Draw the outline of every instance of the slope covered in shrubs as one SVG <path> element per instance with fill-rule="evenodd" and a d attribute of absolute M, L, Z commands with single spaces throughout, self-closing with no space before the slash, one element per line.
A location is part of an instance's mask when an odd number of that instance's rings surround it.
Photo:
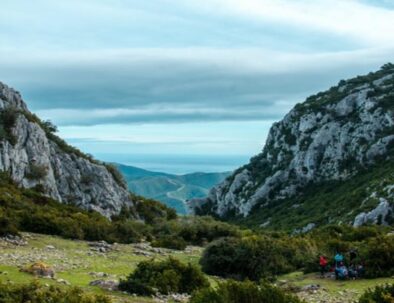
<path fill-rule="evenodd" d="M 25 231 L 60 236 L 65 238 L 91 240 L 89 241 L 103 240 L 110 242 L 127 243 L 138 242 L 144 239 L 154 242 L 158 246 L 164 246 L 170 248 L 184 249 L 187 244 L 193 244 L 198 245 L 225 236 L 234 236 L 238 233 L 238 229 L 226 223 L 219 222 L 209 218 L 178 218 L 175 211 L 153 200 L 146 199 L 138 196 L 133 196 L 135 207 L 123 208 L 119 215 L 113 216 L 111 221 L 95 211 L 87 211 L 73 205 L 59 203 L 56 201 L 41 194 L 38 189 L 21 189 L 8 177 L 7 173 L 0 173 L 0 235 L 15 234 L 19 231 Z M 135 219 L 137 213 L 140 220 Z"/>
<path fill-rule="evenodd" d="M 207 288 L 194 293 L 190 302 L 191 303 L 241 303 L 239 302 L 248 303 L 302 303 L 297 297 L 287 294 L 283 290 L 265 283 L 260 284 L 256 284 L 249 281 L 239 282 L 230 280 L 222 283 L 215 289 L 211 288 Z"/>
<path fill-rule="evenodd" d="M 345 264 L 349 265 L 349 257 L 350 251 L 356 251 L 357 257 L 352 261 L 365 266 L 365 278 L 386 277 L 393 275 L 394 263 L 394 236 L 389 233 L 389 228 L 372 226 L 368 227 L 353 228 L 348 226 L 328 226 L 304 235 L 290 235 L 282 233 L 258 234 L 234 238 L 227 238 L 216 240 L 206 247 L 200 262 L 203 270 L 208 274 L 221 276 L 226 278 L 247 279 L 257 281 L 261 279 L 274 278 L 278 275 L 295 271 L 314 272 L 318 271 L 319 256 L 323 254 L 329 257 L 330 265 L 333 265 L 333 258 L 337 251 L 345 255 Z"/>
<path fill-rule="evenodd" d="M 177 293 L 187 293 L 189 294 L 198 289 L 204 288 L 209 286 L 208 280 L 197 266 L 190 264 L 185 264 L 174 258 L 170 258 L 166 260 L 157 262 L 153 261 L 155 260 L 146 261 L 139 263 L 135 271 L 129 275 L 127 279 L 122 281 L 118 287 L 122 290 L 133 294 L 144 295 L 148 296 L 153 295 L 157 292 L 162 294 Z"/>
<path fill-rule="evenodd" d="M 367 290 L 361 297 L 358 302 L 361 303 L 390 303 L 394 302 L 394 284 L 390 284 L 392 285 L 379 286 L 372 290 Z"/>
<path fill-rule="evenodd" d="M 51 303 L 49 302 L 57 303 L 110 303 L 112 302 L 109 297 L 102 295 L 94 295 L 88 294 L 78 288 L 63 289 L 55 286 L 43 286 L 36 282 L 25 285 L 17 285 L 0 283 L 0 303 Z"/>
<path fill-rule="evenodd" d="M 328 181 L 317 183 L 310 183 L 297 195 L 288 199 L 284 199 L 264 208 L 256 207 L 247 218 L 234 218 L 230 219 L 231 222 L 243 225 L 247 227 L 258 228 L 265 222 L 270 222 L 264 229 L 273 230 L 281 230 L 292 231 L 296 228 L 301 228 L 312 222 L 318 226 L 323 226 L 340 222 L 352 225 L 356 214 L 363 212 L 367 212 L 376 207 L 379 203 L 379 197 L 384 198 L 392 204 L 392 193 L 390 185 L 394 183 L 394 161 L 381 160 L 371 167 L 367 169 L 362 169 L 355 176 L 348 180 L 334 181 Z M 385 218 L 381 218 L 376 222 L 379 226 L 383 221 L 390 225 L 394 225 L 394 216 L 393 212 L 389 212 Z M 371 196 L 371 192 L 377 193 Z"/>

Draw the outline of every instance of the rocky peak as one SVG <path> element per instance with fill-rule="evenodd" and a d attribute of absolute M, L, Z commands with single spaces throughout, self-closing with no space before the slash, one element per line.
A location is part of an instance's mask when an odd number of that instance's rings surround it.
<path fill-rule="evenodd" d="M 34 188 L 63 203 L 71 203 L 86 209 L 93 209 L 108 217 L 119 212 L 123 205 L 132 205 L 133 203 L 120 175 L 111 166 L 97 161 L 75 148 L 70 146 L 64 141 L 55 135 L 55 127 L 50 123 L 42 121 L 29 111 L 20 94 L 13 89 L 0 82 L 0 170 L 8 172 L 15 182 L 25 188 Z"/>
<path fill-rule="evenodd" d="M 356 174 L 360 169 L 364 169 L 374 164 L 377 159 L 386 158 L 391 160 L 394 141 L 394 65 L 386 64 L 379 71 L 345 81 L 340 81 L 338 85 L 308 98 L 304 103 L 298 104 L 279 122 L 275 123 L 270 130 L 265 146 L 260 154 L 252 158 L 248 164 L 237 170 L 222 183 L 212 189 L 206 199 L 194 199 L 188 203 L 192 212 L 214 214 L 222 217 L 234 215 L 248 216 L 255 207 L 263 208 L 279 201 L 299 194 L 307 184 L 331 180 L 347 180 Z"/>
<path fill-rule="evenodd" d="M 20 94 L 20 93 L 0 82 L 0 107 L 1 109 L 8 108 L 14 108 L 20 110 L 27 110 L 27 107 Z"/>

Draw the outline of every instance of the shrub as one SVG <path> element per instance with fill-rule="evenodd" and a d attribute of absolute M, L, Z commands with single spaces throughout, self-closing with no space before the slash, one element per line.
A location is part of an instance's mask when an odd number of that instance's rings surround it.
<path fill-rule="evenodd" d="M 358 302 L 361 303 L 390 303 L 394 302 L 394 284 L 390 284 L 392 285 L 381 286 L 377 286 L 374 290 L 367 290 L 360 298 Z"/>
<path fill-rule="evenodd" d="M 152 295 L 157 291 L 162 294 L 175 293 L 191 293 L 195 290 L 209 286 L 209 282 L 198 267 L 190 264 L 184 264 L 177 260 L 170 257 L 166 260 L 158 262 L 152 261 L 154 260 L 148 261 L 140 262 L 134 272 L 130 274 L 126 280 L 121 280 L 119 287 L 121 290 L 140 295 Z"/>
<path fill-rule="evenodd" d="M 10 219 L 4 216 L 0 216 L 0 237 L 6 236 L 9 235 L 17 235 L 18 233 L 18 231 L 16 227 L 11 221 Z"/>
<path fill-rule="evenodd" d="M 122 220 L 124 221 L 113 222 L 112 224 L 114 231 L 113 230 L 114 235 L 113 236 L 116 241 L 122 243 L 133 243 L 141 241 L 141 239 L 145 239 L 150 240 L 152 231 L 150 226 L 145 224 L 141 222 L 130 220 Z"/>
<path fill-rule="evenodd" d="M 392 236 L 381 236 L 374 238 L 370 239 L 362 249 L 361 252 L 361 259 L 365 261 L 366 276 L 370 278 L 381 277 L 386 277 L 394 275 L 394 240 Z"/>
<path fill-rule="evenodd" d="M 296 252 L 291 248 L 285 246 L 277 240 L 264 236 L 253 236 L 241 239 L 235 238 L 227 238 L 216 241 L 212 243 L 206 248 L 200 261 L 203 271 L 208 274 L 217 275 L 224 277 L 229 277 L 239 279 L 243 279 L 247 278 L 251 280 L 257 281 L 264 277 L 272 277 L 280 274 L 289 272 L 295 269 L 291 262 L 291 257 Z"/>
<path fill-rule="evenodd" d="M 14 134 L 13 136 L 12 129 L 15 125 L 18 117 L 18 112 L 16 109 L 12 108 L 7 108 L 0 112 L 0 139 L 4 139 L 8 141 L 13 145 L 15 145 L 17 141 L 17 138 L 16 138 Z"/>
<path fill-rule="evenodd" d="M 47 120 L 46 121 L 42 121 L 41 126 L 47 134 L 48 133 L 55 133 L 59 130 L 58 129 L 56 125 L 51 122 L 53 121 Z"/>
<path fill-rule="evenodd" d="M 30 164 L 28 172 L 27 171 L 26 176 L 28 179 L 35 180 L 40 180 L 46 177 L 48 173 L 48 168 L 44 165 L 34 164 Z"/>
<path fill-rule="evenodd" d="M 36 282 L 32 283 L 27 285 L 17 285 L 0 283 L 0 303 L 23 303 L 27 302 L 32 303 L 42 303 L 46 302 L 67 303 L 111 303 L 111 300 L 107 296 L 88 294 L 77 288 L 63 289 L 53 286 L 45 287 Z"/>
<path fill-rule="evenodd" d="M 135 209 L 134 213 L 138 213 L 138 214 L 146 223 L 151 224 L 155 223 L 161 220 L 172 220 L 177 218 L 177 215 L 174 209 L 172 209 L 154 200 L 131 194 L 131 198 L 135 205 Z M 130 212 L 133 213 L 133 211 Z"/>
<path fill-rule="evenodd" d="M 208 288 L 195 292 L 192 297 L 190 303 L 237 303 L 241 302 L 254 303 L 297 303 L 301 302 L 298 298 L 288 295 L 278 288 L 266 284 L 258 285 L 249 281 L 243 282 L 237 282 L 231 280 L 220 284 L 216 289 Z"/>
<path fill-rule="evenodd" d="M 174 235 L 175 236 L 168 235 L 167 236 L 163 236 L 153 241 L 152 242 L 152 246 L 155 247 L 159 247 L 178 250 L 183 250 L 185 249 L 187 245 L 186 241 L 182 238 L 178 236 Z"/>
<path fill-rule="evenodd" d="M 85 175 L 82 175 L 80 180 L 81 184 L 88 185 L 92 184 L 94 181 L 94 180 L 93 176 L 88 174 L 83 174 Z"/>
<path fill-rule="evenodd" d="M 210 217 L 188 217 L 180 219 L 180 227 L 179 236 L 183 238 L 186 241 L 195 245 L 201 245 L 206 244 L 203 242 L 210 242 L 216 239 L 226 237 L 235 237 L 240 234 L 239 230 L 234 226 L 230 225 L 230 224 L 218 221 Z"/>
<path fill-rule="evenodd" d="M 127 189 L 127 184 L 123 176 L 115 166 L 111 164 L 104 164 L 104 165 L 108 171 L 112 176 L 116 183 L 120 186 L 125 189 Z"/>
<path fill-rule="evenodd" d="M 240 235 L 240 230 L 236 227 L 227 223 L 217 221 L 210 217 L 181 217 L 177 220 L 173 220 L 159 223 L 155 225 L 154 232 L 159 238 L 170 236 L 173 236 L 177 238 L 182 238 L 186 243 L 194 245 L 204 245 L 216 239 L 224 237 L 236 237 Z"/>

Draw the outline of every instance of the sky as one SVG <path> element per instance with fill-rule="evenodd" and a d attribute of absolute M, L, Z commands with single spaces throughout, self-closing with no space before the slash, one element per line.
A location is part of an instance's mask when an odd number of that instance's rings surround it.
<path fill-rule="evenodd" d="M 52 120 L 59 128 L 59 134 L 70 143 L 102 160 L 141 166 L 150 169 L 178 173 L 197 171 L 225 171 L 235 169 L 261 150 L 272 123 L 279 120 L 296 104 L 310 95 L 326 89 L 344 79 L 375 70 L 385 63 L 394 61 L 394 0 L 193 0 L 72 0 L 64 1 L 42 0 L 1 0 L 0 19 L 0 80 L 21 92 L 30 109 L 42 118 Z"/>

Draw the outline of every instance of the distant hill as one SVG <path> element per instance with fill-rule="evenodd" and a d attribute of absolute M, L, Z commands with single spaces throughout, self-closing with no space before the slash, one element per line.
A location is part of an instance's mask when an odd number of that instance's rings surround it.
<path fill-rule="evenodd" d="M 220 173 L 200 173 L 200 172 L 181 175 L 175 175 L 159 172 L 154 172 L 131 166 L 115 164 L 124 176 L 127 182 L 130 191 L 142 196 L 158 200 L 175 209 L 179 213 L 186 214 L 185 201 L 194 198 L 198 198 L 205 197 L 208 193 L 209 189 L 223 181 L 226 177 L 230 175 L 230 172 Z"/>

